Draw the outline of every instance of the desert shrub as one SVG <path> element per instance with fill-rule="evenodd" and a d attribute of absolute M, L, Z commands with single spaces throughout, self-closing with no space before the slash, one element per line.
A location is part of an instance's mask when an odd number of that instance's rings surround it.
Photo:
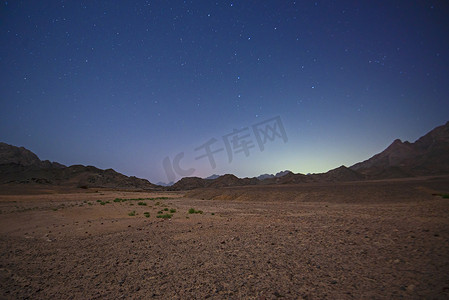
<path fill-rule="evenodd" d="M 174 215 L 172 214 L 167 213 L 165 214 L 161 214 L 157 215 L 157 218 L 169 219 L 170 218 Z"/>
<path fill-rule="evenodd" d="M 153 198 L 148 198 L 148 200 L 164 200 L 171 199 L 173 198 L 167 197 L 155 197 Z"/>
<path fill-rule="evenodd" d="M 195 210 L 194 208 L 190 208 L 188 211 L 189 214 L 203 214 L 203 211 L 199 210 Z"/>
<path fill-rule="evenodd" d="M 133 211 L 127 214 L 130 216 L 134 216 L 137 214 L 135 213 L 137 212 Z"/>

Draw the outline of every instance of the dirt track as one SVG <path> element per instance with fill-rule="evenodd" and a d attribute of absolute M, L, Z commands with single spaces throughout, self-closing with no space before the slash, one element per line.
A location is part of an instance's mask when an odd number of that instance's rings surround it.
<path fill-rule="evenodd" d="M 383 182 L 364 184 L 342 184 L 311 186 L 255 187 L 189 192 L 196 198 L 180 198 L 183 194 L 157 194 L 104 191 L 96 193 L 79 193 L 44 195 L 0 195 L 0 297 L 7 299 L 29 298 L 34 299 L 72 298 L 77 299 L 153 298 L 166 299 L 210 298 L 215 299 L 301 299 L 353 299 L 430 298 L 447 299 L 449 295 L 449 201 L 431 193 L 449 192 L 448 180 L 437 181 Z M 156 218 L 157 212 L 165 209 L 176 209 L 171 219 Z M 173 198 L 149 200 L 114 202 L 114 198 L 153 198 L 162 196 Z M 189 208 L 203 210 L 202 214 L 188 214 Z M 127 214 L 136 211 L 135 217 Z M 147 219 L 144 212 L 151 213 Z M 137 204 L 144 201 L 146 206 Z"/>

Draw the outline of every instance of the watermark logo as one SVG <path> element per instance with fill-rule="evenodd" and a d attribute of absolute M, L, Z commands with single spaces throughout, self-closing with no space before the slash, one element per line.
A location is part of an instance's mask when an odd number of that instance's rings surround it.
<path fill-rule="evenodd" d="M 251 152 L 258 148 L 261 153 L 265 150 L 265 145 L 269 142 L 274 142 L 277 138 L 286 143 L 288 138 L 280 116 L 278 116 L 241 129 L 235 129 L 230 133 L 223 135 L 220 140 L 213 137 L 194 149 L 194 152 L 198 152 L 195 157 L 195 160 L 200 160 L 207 159 L 212 169 L 216 169 L 217 165 L 215 155 L 221 152 L 225 152 L 228 159 L 228 163 L 231 163 L 236 155 L 244 155 L 249 158 Z M 185 153 L 180 151 L 172 160 L 168 156 L 164 158 L 162 164 L 169 182 L 174 182 L 177 176 L 186 177 L 193 175 L 197 169 L 193 168 L 185 168 L 181 167 L 181 161 L 184 157 Z"/>

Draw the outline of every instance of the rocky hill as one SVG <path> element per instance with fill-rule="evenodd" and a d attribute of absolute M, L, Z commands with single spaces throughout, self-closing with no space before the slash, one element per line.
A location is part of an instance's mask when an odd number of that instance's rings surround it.
<path fill-rule="evenodd" d="M 283 171 L 281 171 L 275 174 L 276 175 L 270 174 L 263 174 L 256 177 L 259 180 L 264 180 L 277 177 L 281 177 L 288 174 L 289 173 L 291 173 L 291 171 L 287 170 Z"/>
<path fill-rule="evenodd" d="M 449 121 L 447 123 L 434 129 L 413 143 L 407 141 L 403 142 L 397 139 L 383 151 L 367 160 L 356 164 L 350 167 L 350 169 L 362 174 L 368 178 L 376 179 L 417 176 L 447 174 L 449 173 Z"/>
<path fill-rule="evenodd" d="M 350 169 L 343 165 L 339 167 L 322 174 L 312 175 L 308 175 L 311 176 L 319 176 L 318 180 L 316 181 L 334 182 L 351 181 L 357 181 L 365 179 L 365 176 L 356 171 Z"/>
<path fill-rule="evenodd" d="M 190 190 L 198 188 L 217 188 L 243 186 L 254 185 L 292 184 L 319 182 L 333 182 L 354 181 L 363 180 L 365 176 L 344 166 L 341 167 L 331 170 L 326 173 L 314 174 L 307 175 L 301 174 L 296 174 L 290 171 L 287 171 L 280 173 L 273 177 L 269 177 L 261 180 L 257 177 L 251 178 L 239 178 L 231 174 L 222 175 L 214 179 L 204 179 L 196 177 L 184 177 L 172 186 L 167 189 L 172 190 Z"/>
<path fill-rule="evenodd" d="M 261 175 L 256 178 L 245 178 L 243 179 L 227 174 L 214 179 L 206 179 L 196 178 L 194 179 L 184 178 L 173 186 L 175 190 L 234 186 L 253 185 L 294 184 L 316 183 L 323 182 L 341 182 L 356 181 L 374 179 L 384 179 L 434 175 L 449 174 L 449 121 L 444 125 L 436 128 L 413 143 L 396 140 L 382 152 L 365 161 L 356 164 L 350 167 L 342 166 L 324 173 L 314 174 L 296 174 L 290 171 L 283 171 L 276 174 L 265 174 Z"/>
<path fill-rule="evenodd" d="M 126 189 L 155 189 L 157 186 L 144 179 L 140 179 L 133 176 L 129 177 L 110 169 L 104 170 L 91 166 L 74 165 L 69 167 L 63 165 L 55 162 L 42 161 L 32 152 L 22 147 L 18 147 L 10 145 L 4 143 L 0 143 L 0 184 L 43 184 L 72 187 L 88 188 L 93 187 L 121 188 Z"/>
<path fill-rule="evenodd" d="M 239 178 L 234 175 L 230 174 L 226 174 L 213 179 L 205 179 L 197 177 L 187 177 L 183 178 L 167 189 L 176 191 L 177 190 L 189 190 L 199 188 L 216 188 L 236 186 L 253 185 L 258 184 L 260 181 L 256 178 Z"/>
<path fill-rule="evenodd" d="M 197 177 L 189 177 L 183 178 L 169 187 L 163 187 L 155 185 L 144 179 L 126 176 L 111 169 L 103 170 L 90 166 L 75 165 L 68 167 L 55 162 L 42 161 L 33 153 L 25 148 L 12 146 L 4 143 L 0 143 L 0 184 L 11 183 L 28 183 L 49 184 L 65 186 L 123 188 L 149 189 L 188 190 L 199 188 L 219 188 L 251 185 L 300 184 L 322 182 L 338 182 L 357 181 L 369 179 L 382 179 L 434 175 L 449 174 L 449 121 L 444 125 L 436 128 L 413 143 L 397 139 L 381 153 L 375 155 L 369 159 L 354 165 L 349 168 L 342 166 L 324 173 L 314 174 L 296 174 L 288 170 L 280 172 L 275 175 L 269 174 L 264 174 L 256 178 L 239 178 L 231 174 L 211 176 L 205 179 Z"/>
<path fill-rule="evenodd" d="M 183 190 L 189 190 L 199 188 L 203 188 L 207 186 L 207 183 L 211 180 L 209 179 L 205 179 L 197 177 L 184 177 L 168 188 L 168 190 L 174 190 L 172 191 Z"/>
<path fill-rule="evenodd" d="M 67 167 L 55 162 L 45 161 L 41 161 L 34 153 L 23 147 L 18 147 L 14 146 L 1 142 L 0 143 L 0 165 L 4 165 L 11 164 L 20 165 L 24 167 L 45 168 L 55 168 L 57 169 Z"/>

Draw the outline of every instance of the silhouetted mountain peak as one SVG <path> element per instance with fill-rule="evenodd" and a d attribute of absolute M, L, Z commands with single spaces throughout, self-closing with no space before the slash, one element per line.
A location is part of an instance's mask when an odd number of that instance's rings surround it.
<path fill-rule="evenodd" d="M 286 171 L 281 171 L 277 173 L 276 173 L 275 177 L 281 177 L 289 174 L 293 174 L 294 173 L 289 170 L 284 170 Z"/>
<path fill-rule="evenodd" d="M 270 174 L 264 173 L 266 174 L 262 174 L 256 177 L 258 180 L 264 180 L 266 179 L 276 177 L 272 174 Z"/>
<path fill-rule="evenodd" d="M 427 175 L 449 173 L 449 121 L 444 125 L 437 127 L 413 143 L 407 141 L 403 142 L 397 139 L 381 153 L 375 155 L 369 159 L 351 166 L 350 169 L 354 170 L 373 178 L 385 178 L 400 177 L 418 175 Z"/>
<path fill-rule="evenodd" d="M 45 161 L 41 161 L 36 154 L 27 149 L 23 147 L 18 147 L 1 142 L 0 143 L 0 165 L 9 164 L 15 164 L 20 165 L 25 167 L 48 168 L 62 168 L 66 166 L 58 163 L 53 163 L 47 160 Z"/>
<path fill-rule="evenodd" d="M 4 143 L 0 143 L 0 183 L 33 183 L 59 185 L 71 187 L 98 187 L 121 188 L 151 189 L 156 187 L 147 180 L 137 178 L 133 176 L 129 177 L 117 172 L 112 169 L 102 170 L 92 166 L 74 165 L 67 167 L 61 164 L 55 162 L 45 161 L 41 161 L 36 154 L 25 148 L 9 145 Z"/>

